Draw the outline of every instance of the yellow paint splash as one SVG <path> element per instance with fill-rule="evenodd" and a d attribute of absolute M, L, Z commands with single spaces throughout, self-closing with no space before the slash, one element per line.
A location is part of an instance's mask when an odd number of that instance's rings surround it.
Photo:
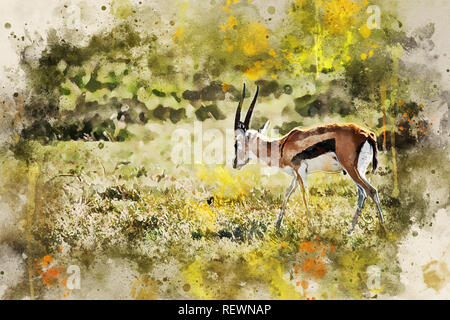
<path fill-rule="evenodd" d="M 324 19 L 324 25 L 330 32 L 335 33 L 342 33 L 346 31 L 352 24 L 352 19 L 354 14 L 358 12 L 360 8 L 357 2 L 349 0 L 333 0 L 325 2 Z"/>
<path fill-rule="evenodd" d="M 291 10 L 289 14 L 294 21 L 300 25 L 304 25 L 306 20 L 312 24 L 308 31 L 314 38 L 313 44 L 306 43 L 294 35 L 289 35 L 283 39 L 282 57 L 283 67 L 287 69 L 295 76 L 302 74 L 304 68 L 309 69 L 313 64 L 316 68 L 316 77 L 323 70 L 342 70 L 350 55 L 350 49 L 355 42 L 354 31 L 355 24 L 359 21 L 356 13 L 361 10 L 356 2 L 348 0 L 329 0 L 327 1 L 314 1 L 315 8 L 313 13 L 312 10 Z M 301 6 L 305 3 L 302 1 L 295 3 Z"/>
<path fill-rule="evenodd" d="M 230 9 L 231 1 L 232 0 L 226 0 L 226 5 L 220 7 L 221 9 L 222 10 L 228 13 L 231 13 L 232 11 L 231 7 Z M 235 0 L 234 2 L 236 2 Z"/>
<path fill-rule="evenodd" d="M 302 8 L 307 4 L 307 0 L 294 0 L 294 3 L 297 7 Z"/>
<path fill-rule="evenodd" d="M 28 172 L 28 196 L 26 209 L 27 215 L 27 225 L 26 229 L 27 249 L 28 255 L 31 256 L 31 246 L 32 236 L 31 232 L 34 214 L 36 209 L 36 193 L 37 183 L 40 173 L 40 167 L 38 163 L 34 162 L 29 165 Z M 32 265 L 32 261 L 30 257 L 27 261 L 29 277 L 30 297 L 33 301 L 34 298 L 34 291 Z"/>
<path fill-rule="evenodd" d="M 275 58 L 277 57 L 277 55 L 274 49 L 272 48 L 271 48 L 268 53 L 269 53 L 269 55 Z"/>
<path fill-rule="evenodd" d="M 194 223 L 199 226 L 199 229 L 203 232 L 216 232 L 217 227 L 216 222 L 216 212 L 212 211 L 209 205 L 205 202 L 199 203 L 195 201 L 188 200 L 183 210 L 183 214 L 186 218 Z"/>
<path fill-rule="evenodd" d="M 368 24 L 364 24 L 363 26 L 359 28 L 359 32 L 365 39 L 369 38 L 371 34 L 371 30 L 370 29 L 367 25 Z"/>
<path fill-rule="evenodd" d="M 203 264 L 199 258 L 198 258 L 192 263 L 184 270 L 183 275 L 185 280 L 190 286 L 190 294 L 204 300 L 210 300 L 215 298 L 212 292 L 206 288 L 203 279 Z"/>
<path fill-rule="evenodd" d="M 306 54 L 297 54 L 287 49 L 282 49 L 283 57 L 286 60 L 288 68 L 294 77 L 302 74 L 303 70 L 302 64 L 305 60 L 306 58 Z"/>
<path fill-rule="evenodd" d="M 395 101 L 397 98 L 398 82 L 398 78 L 399 60 L 403 55 L 403 48 L 399 43 L 391 48 L 392 57 L 393 61 L 393 70 L 391 78 L 391 101 Z M 397 153 L 395 145 L 395 137 L 396 127 L 392 125 L 391 138 L 391 146 L 393 166 L 393 179 L 394 177 L 393 185 L 393 189 L 392 196 L 396 198 L 399 196 L 398 179 L 398 174 L 396 158 L 397 157 Z"/>
<path fill-rule="evenodd" d="M 227 21 L 227 27 L 230 31 L 231 30 L 236 26 L 238 25 L 238 23 L 236 17 L 233 16 L 229 16 L 228 20 Z"/>
<path fill-rule="evenodd" d="M 262 257 L 256 253 L 252 253 L 247 260 L 251 276 L 265 277 L 268 280 L 270 293 L 274 299 L 285 300 L 296 300 L 305 298 L 284 275 L 281 263 L 279 260 L 272 257 Z"/>
<path fill-rule="evenodd" d="M 289 281 L 288 277 L 283 270 L 283 264 L 273 256 L 278 248 L 279 244 L 275 242 L 265 243 L 264 246 L 245 255 L 245 258 L 239 268 L 241 271 L 240 277 L 246 279 L 251 279 L 257 282 L 262 286 L 267 288 L 272 298 L 281 300 L 292 299 L 305 299 L 305 296 L 298 291 L 295 285 Z M 183 272 L 184 279 L 190 290 L 190 294 L 201 299 L 221 299 L 220 292 L 216 285 L 209 285 L 208 273 L 213 265 L 201 257 L 197 257 Z M 222 285 L 228 288 L 220 288 L 223 290 L 232 291 L 235 295 L 239 293 L 240 288 L 236 286 L 236 278 L 229 278 L 229 282 Z"/>
<path fill-rule="evenodd" d="M 255 61 L 252 66 L 246 69 L 245 72 L 246 77 L 251 80 L 256 80 L 262 77 L 267 73 L 267 69 L 264 67 L 265 63 L 264 61 Z"/>
<path fill-rule="evenodd" d="M 246 196 L 249 192 L 252 186 L 256 184 L 259 176 L 250 169 L 242 170 L 239 175 L 232 175 L 226 167 L 222 166 L 217 166 L 213 169 L 209 169 L 204 166 L 198 166 L 197 175 L 200 180 L 216 186 L 215 196 L 221 198 L 240 199 Z"/>
<path fill-rule="evenodd" d="M 158 297 L 158 286 L 156 282 L 146 275 L 144 275 L 138 279 L 133 282 L 130 294 L 134 299 L 139 300 L 156 300 Z"/>
<path fill-rule="evenodd" d="M 223 82 L 222 85 L 222 90 L 223 92 L 227 92 L 230 88 L 230 84 L 226 82 Z"/>
<path fill-rule="evenodd" d="M 431 260 L 427 265 L 422 266 L 423 278 L 424 282 L 429 288 L 433 288 L 434 290 L 439 292 L 446 284 L 450 278 L 450 273 L 445 262 L 435 260 Z"/>
<path fill-rule="evenodd" d="M 369 251 L 351 251 L 342 254 L 339 258 L 339 265 L 341 266 L 339 270 L 339 286 L 341 290 L 345 290 L 351 297 L 358 299 L 362 298 L 361 293 L 361 282 L 367 281 L 367 268 L 372 265 L 376 265 L 378 261 L 378 257 Z M 384 287 L 380 287 L 380 292 Z"/>
<path fill-rule="evenodd" d="M 234 47 L 226 38 L 224 41 L 224 44 L 226 48 L 227 52 L 232 52 L 234 48 Z"/>
<path fill-rule="evenodd" d="M 172 39 L 174 43 L 175 41 L 175 43 L 180 40 L 185 32 L 184 28 L 180 27 L 177 27 L 177 31 L 174 33 Z"/>
<path fill-rule="evenodd" d="M 268 38 L 269 36 L 269 30 L 264 26 L 262 24 L 257 22 L 252 22 L 244 32 L 241 48 L 246 56 L 254 56 L 265 52 L 268 50 L 269 44 Z"/>
<path fill-rule="evenodd" d="M 111 13 L 115 16 L 121 19 L 124 19 L 132 15 L 132 5 L 130 0 L 113 0 L 111 3 Z"/>

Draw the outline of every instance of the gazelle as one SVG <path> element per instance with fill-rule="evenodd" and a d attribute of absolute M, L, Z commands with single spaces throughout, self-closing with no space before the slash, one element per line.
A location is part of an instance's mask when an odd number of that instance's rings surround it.
<path fill-rule="evenodd" d="M 352 234 L 363 207 L 368 194 L 377 206 L 380 223 L 384 223 L 381 207 L 377 190 L 366 180 L 365 173 L 368 166 L 372 161 L 372 172 L 377 169 L 377 147 L 375 134 L 354 124 L 327 124 L 304 130 L 295 128 L 279 139 L 269 139 L 261 133 L 267 128 L 267 123 L 259 130 L 248 129 L 259 90 L 258 86 L 244 121 L 240 122 L 240 115 L 245 93 L 245 83 L 242 95 L 236 111 L 234 127 L 235 131 L 235 157 L 233 163 L 233 168 L 238 169 L 247 164 L 250 159 L 258 159 L 270 166 L 277 166 L 294 178 L 286 191 L 283 204 L 276 225 L 278 231 L 280 228 L 285 210 L 290 197 L 300 184 L 309 226 L 311 227 L 307 198 L 307 188 L 306 184 L 308 174 L 317 171 L 323 171 L 333 173 L 339 172 L 348 173 L 356 184 L 358 195 L 358 201 L 357 208 L 348 233 Z"/>

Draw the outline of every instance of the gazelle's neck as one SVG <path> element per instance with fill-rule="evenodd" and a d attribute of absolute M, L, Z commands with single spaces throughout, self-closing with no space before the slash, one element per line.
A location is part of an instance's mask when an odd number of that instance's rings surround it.
<path fill-rule="evenodd" d="M 280 157 L 279 152 L 279 139 L 271 139 L 265 136 L 258 132 L 255 132 L 251 134 L 249 141 L 250 145 L 249 148 L 250 158 L 254 160 L 258 160 L 265 164 L 269 166 L 279 166 Z"/>

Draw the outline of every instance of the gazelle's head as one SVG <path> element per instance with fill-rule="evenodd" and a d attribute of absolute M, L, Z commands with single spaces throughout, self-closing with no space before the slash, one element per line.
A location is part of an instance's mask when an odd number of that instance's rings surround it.
<path fill-rule="evenodd" d="M 245 95 L 245 84 L 244 84 L 242 93 L 241 98 L 236 111 L 234 127 L 235 137 L 235 157 L 233 163 L 233 168 L 238 169 L 245 165 L 249 162 L 250 158 L 250 147 L 252 143 L 252 140 L 256 137 L 257 131 L 249 129 L 249 126 L 252 114 L 257 98 L 259 90 L 258 86 L 255 95 L 247 112 L 244 122 L 241 122 L 240 119 L 241 110 L 243 102 Z"/>

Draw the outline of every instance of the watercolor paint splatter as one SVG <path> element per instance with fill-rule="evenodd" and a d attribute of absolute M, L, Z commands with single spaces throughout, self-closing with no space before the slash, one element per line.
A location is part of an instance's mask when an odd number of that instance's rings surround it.
<path fill-rule="evenodd" d="M 440 13 L 450 11 L 448 1 L 314 0 L 247 0 L 171 1 L 119 0 L 90 2 L 81 0 L 48 1 L 36 0 L 34 8 L 21 1 L 1 5 L 0 36 L 6 48 L 0 54 L 2 65 L 0 98 L 0 299 L 346 299 L 450 298 L 449 205 L 449 51 L 447 22 Z M 250 128 L 259 129 L 268 119 L 271 138 L 278 138 L 296 128 L 309 128 L 327 123 L 354 123 L 376 133 L 379 167 L 366 177 L 377 186 L 385 219 L 385 228 L 380 227 L 375 204 L 368 199 L 354 232 L 347 235 L 358 201 L 357 189 L 347 174 L 315 173 L 308 177 L 308 204 L 313 227 L 309 229 L 301 192 L 296 190 L 289 200 L 281 229 L 274 228 L 290 178 L 281 172 L 252 161 L 240 170 L 233 169 L 235 112 L 245 82 L 247 102 L 260 89 Z"/>

